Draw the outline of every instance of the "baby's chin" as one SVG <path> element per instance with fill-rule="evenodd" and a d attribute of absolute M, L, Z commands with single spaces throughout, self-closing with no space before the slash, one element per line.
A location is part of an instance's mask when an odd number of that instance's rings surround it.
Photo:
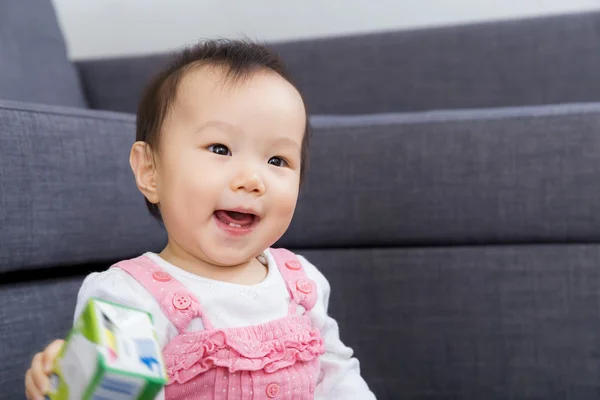
<path fill-rule="evenodd" d="M 230 267 L 237 266 L 248 263 L 258 256 L 263 251 L 257 251 L 253 249 L 242 249 L 229 248 L 225 249 L 219 249 L 218 251 L 210 250 L 206 250 L 204 253 L 213 265 L 225 267 Z"/>

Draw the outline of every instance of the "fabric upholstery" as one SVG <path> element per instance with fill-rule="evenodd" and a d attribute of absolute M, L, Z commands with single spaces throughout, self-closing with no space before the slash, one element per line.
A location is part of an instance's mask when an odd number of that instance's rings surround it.
<path fill-rule="evenodd" d="M 67 106 L 85 107 L 86 103 L 80 87 L 76 69 L 68 59 L 64 41 L 50 0 L 0 0 L 0 99 L 24 101 Z"/>
<path fill-rule="evenodd" d="M 597 377 L 600 372 L 600 337 L 597 333 L 600 328 L 600 245 L 557 244 L 553 245 L 516 245 L 447 247 L 411 247 L 407 248 L 306 250 L 298 252 L 321 269 L 330 281 L 332 289 L 330 312 L 340 324 L 341 338 L 352 346 L 361 362 L 361 373 L 379 399 L 575 399 L 595 399 L 600 393 L 600 384 Z"/>
<path fill-rule="evenodd" d="M 271 44 L 285 61 L 303 93 L 312 114 L 358 114 L 467 108 L 511 106 L 600 101 L 600 54 L 597 50 L 600 15 L 600 11 L 585 13 L 434 28 L 356 35 Z M 166 55 L 154 55 L 146 58 L 140 57 L 82 61 L 77 63 L 92 108 L 135 112 L 139 95 L 148 77 L 166 61 Z"/>
<path fill-rule="evenodd" d="M 82 84 L 86 93 L 88 103 L 91 108 L 97 109 L 136 113 L 139 100 L 148 81 L 155 74 L 168 62 L 168 56 L 164 55 L 114 59 L 84 60 L 76 62 L 76 66 L 80 74 Z"/>
<path fill-rule="evenodd" d="M 570 241 L 597 242 L 600 238 L 600 186 L 597 181 L 600 174 L 600 104 L 587 104 L 504 109 L 385 115 L 360 117 L 315 118 L 309 172 L 292 225 L 280 245 L 299 248 L 389 246 L 448 244 L 555 242 Z"/>
<path fill-rule="evenodd" d="M 128 161 L 129 151 L 134 140 L 134 120 L 130 115 L 4 102 L 0 102 L 0 194 L 0 247 L 0 271 L 74 264 L 135 256 L 151 249 L 158 250 L 166 241 L 163 229 L 146 211 L 142 196 L 137 189 Z"/>
<path fill-rule="evenodd" d="M 306 97 L 311 112 L 321 114 L 358 114 L 387 112 L 510 106 L 596 101 L 600 101 L 600 54 L 597 50 L 598 33 L 600 29 L 600 11 L 578 14 L 440 27 L 303 41 L 275 45 L 295 76 Z"/>
<path fill-rule="evenodd" d="M 5 285 L 0 280 L 0 335 L 2 342 L 0 349 L 0 383 L 2 390 L 1 399 L 6 400 L 21 400 L 25 398 L 24 391 L 24 376 L 34 354 L 42 349 L 51 341 L 57 338 L 64 338 L 72 326 L 73 314 L 79 288 L 84 277 L 75 277 L 64 279 L 55 279 L 44 281 L 27 282 Z"/>
<path fill-rule="evenodd" d="M 316 118 L 309 172 L 291 228 L 278 245 L 297 248 L 488 243 L 518 243 L 576 241 L 591 242 L 600 238 L 600 186 L 596 184 L 600 171 L 600 140 L 596 132 L 600 123 L 600 104 L 587 104 L 508 109 L 352 117 Z M 138 255 L 149 249 L 159 250 L 164 241 L 164 230 L 147 215 L 141 194 L 137 191 L 127 160 L 133 137 L 133 118 L 115 113 L 78 112 L 54 108 L 21 108 L 13 103 L 0 107 L 0 144 L 4 156 L 0 159 L 1 193 L 0 222 L 4 228 L 1 232 L 0 270 L 10 270 L 102 260 L 106 253 L 116 258 Z"/>

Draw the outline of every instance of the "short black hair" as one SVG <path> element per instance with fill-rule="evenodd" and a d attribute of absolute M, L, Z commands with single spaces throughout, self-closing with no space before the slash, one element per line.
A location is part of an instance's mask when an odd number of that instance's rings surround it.
<path fill-rule="evenodd" d="M 234 81 L 248 76 L 260 70 L 268 70 L 273 71 L 282 77 L 298 90 L 287 71 L 283 62 L 276 52 L 265 45 L 246 40 L 236 40 L 221 39 L 204 41 L 192 46 L 189 46 L 174 54 L 170 62 L 150 81 L 143 94 L 138 107 L 136 123 L 136 141 L 144 141 L 154 150 L 158 150 L 160 134 L 164 122 L 176 97 L 178 86 L 182 78 L 195 67 L 206 65 L 221 66 L 227 68 L 226 78 Z M 306 118 L 306 125 L 301 147 L 300 182 L 303 182 L 308 160 L 309 144 L 311 134 L 307 111 Z M 145 199 L 147 207 L 152 216 L 162 222 L 159 206 Z"/>

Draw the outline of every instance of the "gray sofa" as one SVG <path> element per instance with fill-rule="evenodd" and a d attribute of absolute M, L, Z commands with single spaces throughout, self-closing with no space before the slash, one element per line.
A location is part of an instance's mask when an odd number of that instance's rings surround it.
<path fill-rule="evenodd" d="M 342 337 L 360 357 L 364 377 L 380 399 L 596 399 L 600 391 L 600 102 L 600 12 L 523 20 L 274 44 L 285 58 L 306 97 L 313 118 L 314 136 L 309 173 L 292 227 L 279 244 L 298 251 L 322 269 L 333 286 L 329 312 L 340 322 Z M 143 83 L 164 61 L 165 56 L 70 62 L 49 0 L 0 0 L 0 399 L 23 399 L 23 376 L 31 356 L 53 338 L 64 336 L 70 327 L 77 291 L 85 274 L 108 267 L 114 261 L 162 248 L 165 233 L 147 214 L 128 167 L 127 154 L 134 137 L 134 112 Z"/>

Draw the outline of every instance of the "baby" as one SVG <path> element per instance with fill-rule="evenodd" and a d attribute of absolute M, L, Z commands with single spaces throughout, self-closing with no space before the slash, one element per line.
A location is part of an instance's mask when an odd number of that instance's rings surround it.
<path fill-rule="evenodd" d="M 327 315 L 330 287 L 325 277 L 304 258 L 286 250 L 269 248 L 285 233 L 291 221 L 306 168 L 310 135 L 304 100 L 291 81 L 277 55 L 264 46 L 243 41 L 207 41 L 182 51 L 150 84 L 138 105 L 136 136 L 130 155 L 130 165 L 151 214 L 163 223 L 169 236 L 166 246 L 159 254 L 148 252 L 136 258 L 119 262 L 104 272 L 88 275 L 78 294 L 75 319 L 92 296 L 151 312 L 167 368 L 169 381 L 159 399 L 375 399 L 360 374 L 358 361 L 352 357 L 352 350 L 341 342 L 336 321 Z M 48 386 L 48 373 L 62 343 L 57 340 L 35 356 L 24 380 L 28 399 L 41 399 Z"/>

